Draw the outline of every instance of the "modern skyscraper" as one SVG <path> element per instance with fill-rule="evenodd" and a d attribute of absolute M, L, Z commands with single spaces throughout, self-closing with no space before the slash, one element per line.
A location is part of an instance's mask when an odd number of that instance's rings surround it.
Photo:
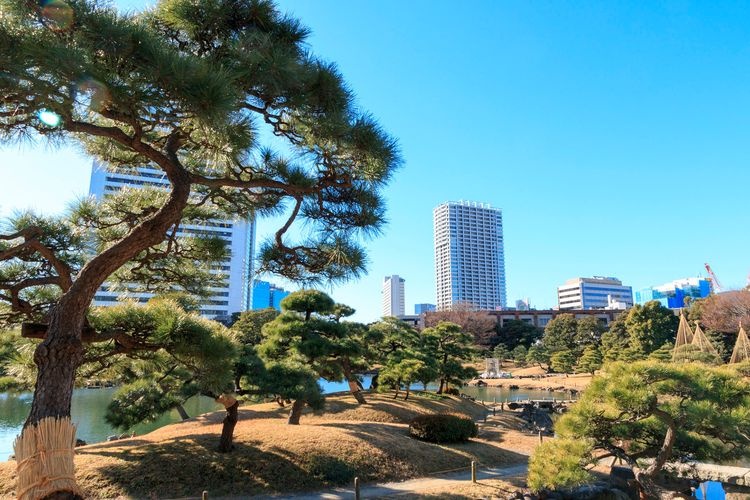
<path fill-rule="evenodd" d="M 633 306 L 632 287 L 623 285 L 617 278 L 596 276 L 591 278 L 574 278 L 567 281 L 558 288 L 558 306 L 560 310 L 604 309 L 614 302 L 619 302 L 624 304 L 627 309 Z"/>
<path fill-rule="evenodd" d="M 212 295 L 203 299 L 201 303 L 200 314 L 206 317 L 219 320 L 228 319 L 232 313 L 248 310 L 252 301 L 250 283 L 253 270 L 253 252 L 255 237 L 255 225 L 253 221 L 237 220 L 214 220 L 209 223 L 201 225 L 181 225 L 177 234 L 217 236 L 225 241 L 230 251 L 230 257 L 215 266 L 214 272 L 223 274 L 226 278 L 226 286 L 211 289 Z M 122 171 L 113 171 L 95 162 L 92 168 L 89 194 L 100 199 L 123 188 L 155 187 L 165 188 L 170 184 L 161 170 L 148 167 L 141 167 L 134 170 Z M 112 289 L 105 283 L 95 295 L 93 305 L 98 306 L 116 305 L 123 295 L 121 291 Z M 130 292 L 127 297 L 145 303 L 153 295 L 148 293 Z"/>
<path fill-rule="evenodd" d="M 405 280 L 397 275 L 391 275 L 384 278 L 382 289 L 382 313 L 384 317 L 389 316 L 401 316 L 405 315 L 405 307 L 404 286 Z"/>
<path fill-rule="evenodd" d="M 443 203 L 433 210 L 437 298 L 437 310 L 445 310 L 456 304 L 466 304 L 478 310 L 497 310 L 506 307 L 506 288 L 502 213 L 500 209 L 493 208 L 488 204 L 464 201 Z"/>

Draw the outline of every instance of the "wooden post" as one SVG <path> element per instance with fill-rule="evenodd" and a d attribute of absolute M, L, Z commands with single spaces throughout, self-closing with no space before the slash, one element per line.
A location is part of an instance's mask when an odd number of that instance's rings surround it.
<path fill-rule="evenodd" d="M 208 500 L 208 491 L 203 491 L 202 494 L 202 500 Z"/>
<path fill-rule="evenodd" d="M 504 402 L 501 402 L 500 406 L 501 410 L 501 412 L 504 412 Z"/>
<path fill-rule="evenodd" d="M 539 442 L 542 443 L 543 441 L 543 434 L 541 430 L 538 432 Z"/>
<path fill-rule="evenodd" d="M 355 500 L 360 500 L 361 498 L 360 485 L 360 481 L 359 477 L 355 477 L 354 480 L 354 494 Z"/>
<path fill-rule="evenodd" d="M 476 461 L 472 461 L 471 464 L 471 477 L 472 483 L 476 483 L 477 481 Z"/>

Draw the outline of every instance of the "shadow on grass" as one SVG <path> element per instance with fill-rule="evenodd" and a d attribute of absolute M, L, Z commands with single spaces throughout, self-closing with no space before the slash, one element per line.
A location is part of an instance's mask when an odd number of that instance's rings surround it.
<path fill-rule="evenodd" d="M 337 422 L 316 424 L 325 427 L 333 427 L 344 430 L 397 458 L 401 459 L 414 465 L 414 472 L 418 474 L 429 474 L 452 468 L 469 466 L 472 459 L 487 467 L 495 467 L 504 465 L 525 463 L 529 456 L 495 446 L 484 440 L 473 439 L 463 443 L 447 444 L 436 444 L 411 438 L 408 434 L 408 427 L 402 424 L 356 423 Z"/>
<path fill-rule="evenodd" d="M 83 455 L 111 457 L 117 461 L 108 461 L 99 468 L 99 473 L 109 482 L 120 487 L 127 495 L 135 498 L 200 496 L 202 491 L 207 490 L 213 495 L 247 495 L 294 489 L 318 489 L 333 483 L 327 480 L 326 475 L 343 474 L 340 464 L 329 462 L 313 464 L 318 470 L 305 470 L 279 453 L 263 451 L 254 446 L 257 442 L 236 443 L 234 451 L 224 454 L 216 452 L 219 437 L 215 434 L 200 434 L 160 444 L 153 443 L 132 449 L 108 452 L 104 450 L 83 451 Z M 93 496 L 97 492 L 87 492 Z"/>

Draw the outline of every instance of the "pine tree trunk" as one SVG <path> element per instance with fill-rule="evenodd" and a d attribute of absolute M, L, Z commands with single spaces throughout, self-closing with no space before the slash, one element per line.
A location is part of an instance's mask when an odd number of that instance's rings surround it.
<path fill-rule="evenodd" d="M 298 399 L 292 404 L 292 408 L 288 420 L 288 425 L 299 425 L 300 418 L 303 410 L 306 403 L 304 400 Z"/>
<path fill-rule="evenodd" d="M 75 373 L 83 358 L 83 347 L 80 336 L 87 304 L 70 304 L 78 307 L 65 307 L 70 301 L 63 297 L 58 306 L 52 311 L 45 340 L 39 344 L 34 353 L 34 361 L 38 368 L 34 396 L 30 413 L 24 427 L 34 424 L 46 417 L 69 417 Z"/>
<path fill-rule="evenodd" d="M 372 391 L 377 391 L 379 384 L 379 373 L 376 373 L 371 380 L 370 389 Z"/>
<path fill-rule="evenodd" d="M 178 404 L 175 408 L 180 416 L 181 420 L 187 420 L 191 417 L 189 415 L 182 404 Z"/>
<path fill-rule="evenodd" d="M 348 383 L 351 393 L 359 404 L 364 404 L 367 402 L 362 394 L 361 388 L 356 377 L 352 372 L 350 362 L 346 357 L 342 361 L 342 365 L 345 377 Z"/>
<path fill-rule="evenodd" d="M 233 441 L 233 433 L 238 420 L 238 412 L 239 402 L 230 397 L 222 403 L 224 404 L 233 403 L 229 406 L 225 406 L 227 414 L 223 420 L 223 424 L 219 448 L 219 452 L 225 453 L 230 451 L 234 448 Z"/>
<path fill-rule="evenodd" d="M 442 394 L 444 390 L 445 385 L 445 381 L 444 379 L 440 379 L 440 382 L 437 394 Z"/>
<path fill-rule="evenodd" d="M 406 387 L 406 392 L 405 396 L 404 401 L 408 400 L 408 399 L 410 392 L 410 384 L 407 384 Z"/>
<path fill-rule="evenodd" d="M 188 201 L 191 186 L 189 173 L 173 163 L 160 163 L 173 185 L 168 201 L 153 215 L 145 220 L 122 239 L 88 262 L 78 274 L 72 285 L 60 298 L 51 312 L 49 324 L 44 341 L 37 346 L 34 355 L 34 361 L 38 368 L 37 376 L 31 410 L 23 428 L 37 423 L 47 417 L 69 417 L 76 371 L 83 359 L 84 353 L 81 337 L 86 312 L 101 284 L 123 265 L 145 249 L 162 241 L 169 228 L 179 220 Z M 56 492 L 46 498 L 51 499 L 79 498 L 67 492 Z M 59 460 L 74 459 L 61 453 L 55 457 Z"/>

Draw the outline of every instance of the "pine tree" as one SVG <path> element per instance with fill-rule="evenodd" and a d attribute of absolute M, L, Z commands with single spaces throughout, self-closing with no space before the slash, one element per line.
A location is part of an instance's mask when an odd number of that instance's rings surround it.
<path fill-rule="evenodd" d="M 263 341 L 258 347 L 258 352 L 263 359 L 280 363 L 291 361 L 309 368 L 320 377 L 330 381 L 346 380 L 349 384 L 351 393 L 360 404 L 366 402 L 353 370 L 352 360 L 364 355 L 363 336 L 357 335 L 360 330 L 352 326 L 339 322 L 335 313 L 342 310 L 329 296 L 322 292 L 314 290 L 300 290 L 289 295 L 281 301 L 282 314 L 263 327 Z M 306 402 L 298 398 L 293 408 L 293 416 L 300 412 Z M 291 424 L 298 424 L 298 417 L 289 419 Z"/>
<path fill-rule="evenodd" d="M 550 366 L 553 371 L 560 373 L 571 373 L 576 362 L 575 354 L 569 350 L 562 350 L 554 353 L 550 358 Z"/>
<path fill-rule="evenodd" d="M 168 257 L 175 246 L 162 244 L 189 211 L 208 207 L 228 217 L 285 213 L 286 222 L 260 246 L 260 270 L 305 282 L 340 281 L 362 274 L 366 258 L 360 239 L 377 233 L 385 218 L 381 190 L 401 161 L 394 141 L 353 104 L 353 96 L 335 66 L 312 55 L 306 42 L 309 32 L 298 20 L 281 13 L 272 2 L 251 0 L 164 0 L 142 13 L 118 13 L 101 2 L 90 0 L 59 2 L 50 10 L 44 3 L 3 0 L 0 4 L 0 140 L 5 143 L 27 137 L 74 143 L 110 168 L 129 169 L 147 165 L 162 171 L 170 189 L 144 197 L 135 205 L 121 204 L 106 221 L 88 209 L 79 213 L 79 219 L 107 236 L 106 244 L 90 247 L 83 256 L 67 253 L 71 240 L 56 240 L 44 224 L 24 223 L 0 235 L 0 260 L 4 270 L 26 266 L 33 274 L 3 277 L 0 289 L 23 295 L 22 301 L 3 293 L 0 298 L 11 306 L 18 322 L 45 318 L 44 339 L 35 356 L 39 371 L 27 426 L 49 417 L 69 417 L 74 375 L 86 356 L 82 340 L 87 310 L 99 286 L 123 269 L 133 276 L 150 267 L 137 264 L 146 260 L 152 269 L 180 271 Z M 285 143 L 278 151 L 262 140 L 261 126 Z M 147 280 L 154 286 L 171 284 L 168 273 L 166 280 Z M 298 219 L 305 223 L 299 233 L 289 230 Z M 52 292 L 35 293 L 40 287 Z"/>
<path fill-rule="evenodd" d="M 425 329 L 422 333 L 425 347 L 425 351 L 430 358 L 435 360 L 437 378 L 439 382 L 438 394 L 442 394 L 451 385 L 461 385 L 467 380 L 477 376 L 477 371 L 469 367 L 465 367 L 464 363 L 472 359 L 474 352 L 472 335 L 463 331 L 459 325 L 447 322 L 440 322 L 435 327 Z"/>
<path fill-rule="evenodd" d="M 582 481 L 584 468 L 608 456 L 619 457 L 632 467 L 645 498 L 660 498 L 665 491 L 654 482 L 667 461 L 684 459 L 717 462 L 750 456 L 747 438 L 750 433 L 750 383 L 731 369 L 697 364 L 662 363 L 653 361 L 631 363 L 612 363 L 596 376 L 579 401 L 555 423 L 557 438 L 536 451 L 530 462 L 529 481 L 532 488 L 572 486 Z M 549 464 L 549 457 L 554 457 L 556 464 Z"/>
<path fill-rule="evenodd" d="M 578 373 L 589 373 L 594 375 L 595 371 L 600 369 L 603 363 L 603 359 L 598 347 L 594 346 L 589 346 L 584 351 L 581 357 L 576 365 L 575 370 Z"/>

